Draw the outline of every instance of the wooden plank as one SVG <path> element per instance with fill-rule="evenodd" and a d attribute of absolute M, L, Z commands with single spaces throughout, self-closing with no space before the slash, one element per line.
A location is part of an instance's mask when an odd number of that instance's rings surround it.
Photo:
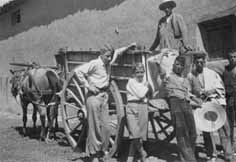
<path fill-rule="evenodd" d="M 100 52 L 98 51 L 70 51 L 66 53 L 68 61 L 76 61 L 85 62 L 89 62 L 91 60 L 95 59 L 99 56 Z"/>

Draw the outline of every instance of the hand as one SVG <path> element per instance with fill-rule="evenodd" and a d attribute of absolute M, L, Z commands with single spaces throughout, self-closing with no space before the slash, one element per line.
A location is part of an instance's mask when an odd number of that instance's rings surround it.
<path fill-rule="evenodd" d="M 210 90 L 202 92 L 201 96 L 202 95 L 204 96 L 207 97 L 217 92 L 215 91 L 217 90 L 213 89 L 211 90 Z"/>
<path fill-rule="evenodd" d="M 131 49 L 135 49 L 133 48 L 137 47 L 137 43 L 135 42 L 132 43 L 126 48 Z"/>
<path fill-rule="evenodd" d="M 91 85 L 88 87 L 88 91 L 92 92 L 93 94 L 97 94 L 99 91 L 99 89 L 93 85 Z"/>
<path fill-rule="evenodd" d="M 192 47 L 189 45 L 184 45 L 184 48 L 188 51 L 193 51 Z"/>
<path fill-rule="evenodd" d="M 149 81 L 148 83 L 147 81 L 143 84 L 148 87 L 149 85 L 150 87 Z"/>

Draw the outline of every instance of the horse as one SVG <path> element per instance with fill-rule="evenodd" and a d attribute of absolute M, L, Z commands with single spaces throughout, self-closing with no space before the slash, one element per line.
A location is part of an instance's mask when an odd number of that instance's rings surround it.
<path fill-rule="evenodd" d="M 23 135 L 27 134 L 26 130 L 27 114 L 27 108 L 30 103 L 33 105 L 33 113 L 32 117 L 33 121 L 33 127 L 36 128 L 36 123 L 37 117 L 36 113 L 39 112 L 40 116 L 41 123 L 40 140 L 44 140 L 48 141 L 51 136 L 54 121 L 56 121 L 55 126 L 57 129 L 58 127 L 57 114 L 59 102 L 59 96 L 55 95 L 62 90 L 62 83 L 56 72 L 51 69 L 42 68 L 38 67 L 40 68 L 35 68 L 27 70 L 17 73 L 11 70 L 10 71 L 13 75 L 11 79 L 12 86 L 11 87 L 11 93 L 16 99 L 19 95 L 20 102 L 23 112 Z M 45 120 L 47 116 L 48 121 L 47 126 L 49 131 L 46 131 Z"/>

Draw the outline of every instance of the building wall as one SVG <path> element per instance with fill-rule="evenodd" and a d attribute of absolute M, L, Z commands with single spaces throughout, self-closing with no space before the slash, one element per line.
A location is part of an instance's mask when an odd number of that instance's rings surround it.
<path fill-rule="evenodd" d="M 29 0 L 25 0 L 20 4 L 15 6 L 14 9 L 8 11 L 6 14 L 0 15 L 0 40 L 2 40 L 21 32 L 25 31 L 35 26 L 46 25 L 50 24 L 54 20 L 63 18 L 71 14 L 88 9 L 91 10 L 105 10 L 109 8 L 119 4 L 125 0 L 108 0 L 110 1 L 104 0 L 49 0 L 39 0 L 35 1 Z M 19 8 L 21 11 L 22 19 L 22 23 L 20 23 L 14 26 L 12 26 L 11 21 L 11 15 L 13 12 L 18 10 Z"/>
<path fill-rule="evenodd" d="M 95 50 L 99 49 L 104 43 L 110 43 L 115 47 L 119 47 L 135 41 L 149 48 L 155 36 L 157 23 L 163 13 L 157 8 L 161 0 L 73 0 L 43 0 L 31 1 L 29 0 L 20 6 L 22 13 L 22 23 L 12 28 L 2 24 L 7 24 L 9 15 L 7 14 L 0 17 L 0 32 L 0 37 L 5 38 L 8 32 L 12 36 L 0 41 L 0 75 L 8 75 L 8 70 L 10 67 L 8 63 L 12 61 L 26 61 L 37 60 L 42 64 L 51 65 L 55 64 L 54 55 L 60 47 L 68 47 L 73 50 L 87 50 L 91 48 Z M 174 11 L 183 15 L 187 23 L 189 31 L 189 40 L 190 44 L 195 45 L 196 41 L 195 36 L 196 24 L 201 17 L 208 14 L 213 14 L 236 5 L 235 0 L 177 0 L 177 7 Z M 114 31 L 118 29 L 119 35 Z"/>

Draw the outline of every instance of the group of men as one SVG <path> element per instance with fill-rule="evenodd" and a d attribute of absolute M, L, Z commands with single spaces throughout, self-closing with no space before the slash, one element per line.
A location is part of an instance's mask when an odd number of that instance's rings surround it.
<path fill-rule="evenodd" d="M 229 53 L 229 60 L 230 64 L 227 66 L 223 76 L 223 81 L 221 76 L 214 71 L 206 67 L 206 54 L 202 52 L 195 52 L 193 58 L 193 69 L 185 78 L 183 75 L 183 71 L 186 65 L 185 57 L 181 56 L 177 57 L 174 63 L 172 72 L 166 79 L 163 84 L 163 86 L 166 91 L 164 96 L 167 100 L 170 107 L 172 120 L 176 131 L 177 144 L 180 150 L 180 156 L 182 161 L 191 162 L 197 162 L 195 146 L 197 137 L 196 129 L 196 125 L 193 114 L 193 109 L 202 108 L 201 105 L 208 102 L 215 104 L 215 109 L 219 106 L 226 110 L 228 114 L 225 121 L 221 127 L 213 132 L 209 131 L 203 131 L 202 133 L 208 161 L 215 162 L 218 156 L 218 153 L 216 147 L 216 139 L 214 134 L 218 133 L 219 135 L 224 154 L 224 160 L 228 162 L 233 162 L 233 148 L 232 148 L 234 141 L 233 133 L 234 127 L 234 107 L 233 102 L 235 101 L 233 93 L 236 89 L 233 89 L 236 80 L 232 77 L 235 73 L 232 67 L 236 67 L 236 60 L 232 58 L 236 56 L 236 52 Z M 204 115 L 203 119 L 209 117 L 209 119 L 204 121 L 210 121 L 214 122 L 214 115 L 209 111 L 202 115 Z"/>
<path fill-rule="evenodd" d="M 181 160 L 188 162 L 196 162 L 197 158 L 195 155 L 195 144 L 197 136 L 191 103 L 192 100 L 201 103 L 207 101 L 215 102 L 223 107 L 227 110 L 230 123 L 227 120 L 224 125 L 218 131 L 221 139 L 226 161 L 233 162 L 233 154 L 232 145 L 233 143 L 234 109 L 236 102 L 236 52 L 229 53 L 229 64 L 225 69 L 223 79 L 215 72 L 205 67 L 206 58 L 206 54 L 200 51 L 194 55 L 193 70 L 187 77 L 183 77 L 183 71 L 186 64 L 185 58 L 181 56 L 177 57 L 173 65 L 173 70 L 163 83 L 166 91 L 164 98 L 166 98 L 170 106 L 172 119 L 175 127 L 178 146 L 180 150 Z M 116 59 L 120 55 L 131 49 L 136 47 L 136 43 L 116 50 L 112 46 L 108 45 L 101 49 L 101 54 L 97 59 L 93 60 L 88 63 L 76 68 L 74 71 L 77 75 L 81 83 L 88 89 L 88 93 L 86 97 L 86 106 L 88 114 L 88 134 L 86 144 L 86 152 L 90 154 L 92 161 L 96 161 L 101 160 L 106 153 L 109 142 L 109 126 L 107 121 L 108 117 L 108 99 L 107 90 L 109 83 L 111 72 L 111 65 Z M 159 7 L 159 9 L 165 12 L 165 16 L 158 23 L 156 38 L 150 48 L 151 52 L 157 48 L 161 49 L 166 48 L 179 50 L 181 52 L 189 49 L 187 42 L 187 28 L 181 15 L 172 13 L 172 9 L 176 7 L 176 3 L 172 0 L 163 0 Z M 204 142 L 209 160 L 214 161 L 217 157 L 216 147 L 212 133 L 203 132 Z"/>

